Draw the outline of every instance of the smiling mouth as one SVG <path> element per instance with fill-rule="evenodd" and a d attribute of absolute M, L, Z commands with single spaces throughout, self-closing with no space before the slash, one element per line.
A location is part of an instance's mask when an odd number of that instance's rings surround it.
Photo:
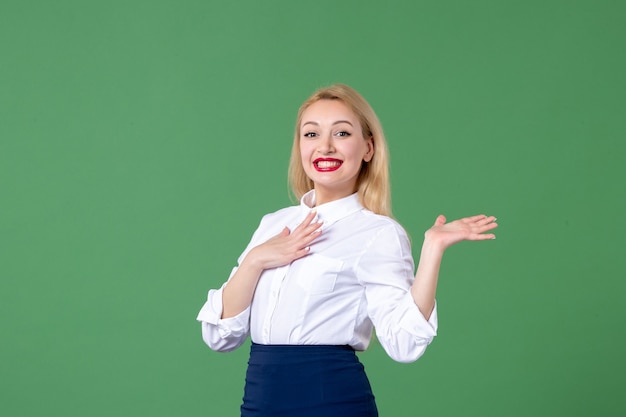
<path fill-rule="evenodd" d="M 320 172 L 328 172 L 337 170 L 342 165 L 343 161 L 337 159 L 333 159 L 319 158 L 314 161 L 313 164 L 316 170 Z"/>

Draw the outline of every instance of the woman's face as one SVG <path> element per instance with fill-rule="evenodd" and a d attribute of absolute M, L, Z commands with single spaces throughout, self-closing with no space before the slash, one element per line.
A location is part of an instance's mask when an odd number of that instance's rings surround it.
<path fill-rule="evenodd" d="M 300 136 L 299 140 L 301 159 L 306 175 L 314 182 L 317 205 L 348 196 L 356 191 L 356 183 L 363 161 L 369 162 L 372 158 L 374 151 L 372 139 L 363 137 L 361 125 L 357 117 L 348 106 L 339 100 L 319 100 L 311 105 L 304 111 L 300 125 Z"/>

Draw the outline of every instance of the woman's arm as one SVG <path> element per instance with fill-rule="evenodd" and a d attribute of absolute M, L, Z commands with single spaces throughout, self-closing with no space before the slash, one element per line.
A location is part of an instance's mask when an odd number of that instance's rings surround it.
<path fill-rule="evenodd" d="M 425 237 L 414 282 L 411 288 L 411 292 L 416 304 L 423 315 L 428 320 L 434 308 L 439 272 L 442 258 L 446 249 L 456 243 L 466 240 L 480 240 L 495 239 L 495 235 L 484 233 L 497 227 L 496 218 L 492 216 L 480 215 L 461 219 L 448 223 L 443 215 L 439 215 L 436 220 L 434 225 L 425 233 Z"/>
<path fill-rule="evenodd" d="M 222 296 L 223 310 L 221 319 L 233 317 L 245 310 L 251 303 L 259 278 L 264 270 L 286 265 L 295 260 L 307 255 L 310 251 L 310 244 L 321 235 L 322 222 L 313 222 L 317 212 L 312 211 L 297 228 L 291 231 L 286 227 L 277 235 L 249 251 L 234 274 L 224 288 Z"/>

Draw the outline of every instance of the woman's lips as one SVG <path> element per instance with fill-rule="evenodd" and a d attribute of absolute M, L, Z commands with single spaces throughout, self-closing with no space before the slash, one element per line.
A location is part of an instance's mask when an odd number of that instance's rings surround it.
<path fill-rule="evenodd" d="M 329 172 L 337 170 L 342 165 L 343 161 L 337 159 L 331 158 L 319 158 L 315 160 L 314 159 L 313 164 L 316 170 L 320 172 Z"/>

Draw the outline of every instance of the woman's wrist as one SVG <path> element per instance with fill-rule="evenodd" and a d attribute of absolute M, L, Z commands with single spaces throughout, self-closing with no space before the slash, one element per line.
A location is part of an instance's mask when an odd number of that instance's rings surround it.
<path fill-rule="evenodd" d="M 422 247 L 422 257 L 426 255 L 430 257 L 439 257 L 439 258 L 443 257 L 446 247 L 440 240 L 434 239 L 426 232 L 424 240 Z"/>
<path fill-rule="evenodd" d="M 247 271 L 251 274 L 260 276 L 260 275 L 264 270 L 263 263 L 257 258 L 251 250 L 246 256 L 240 265 L 239 269 L 243 269 Z"/>

